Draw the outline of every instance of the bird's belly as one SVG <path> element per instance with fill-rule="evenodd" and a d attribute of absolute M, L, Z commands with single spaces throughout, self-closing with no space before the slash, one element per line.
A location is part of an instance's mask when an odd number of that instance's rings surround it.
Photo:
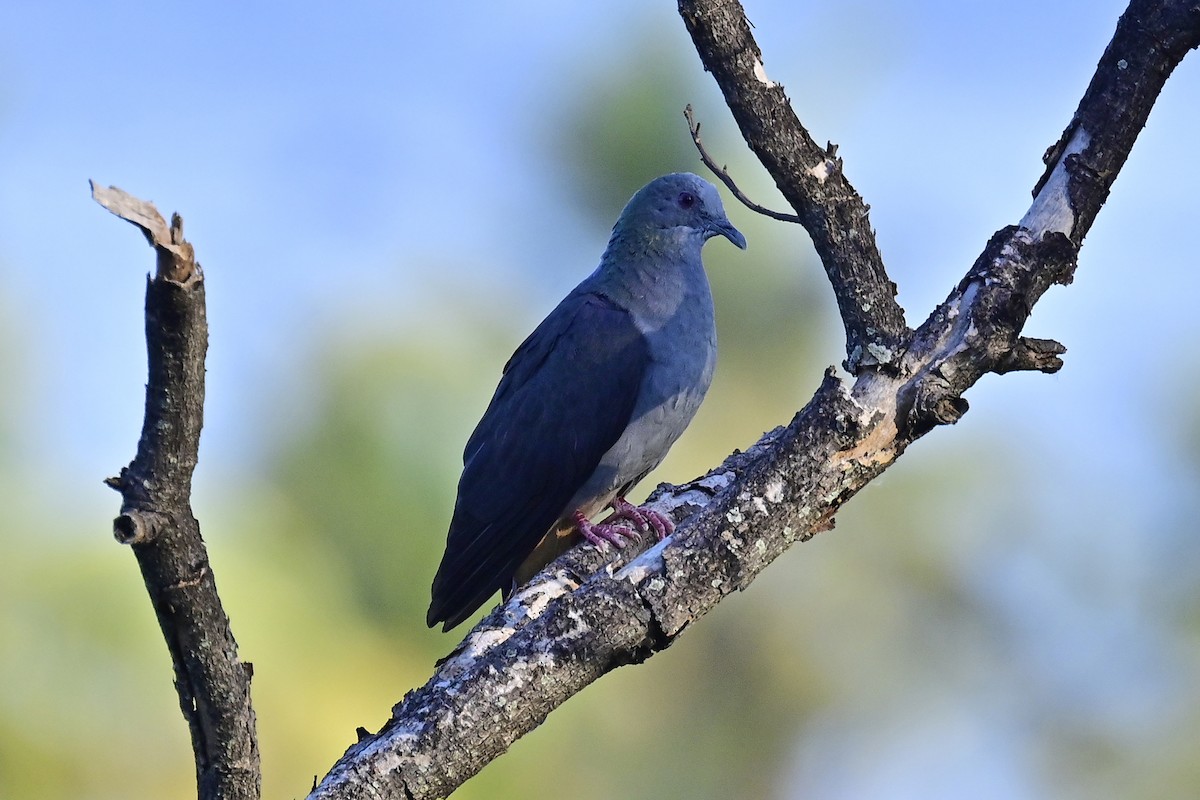
<path fill-rule="evenodd" d="M 639 410 L 619 439 L 603 456 L 597 468 L 572 499 L 567 509 L 568 513 L 578 509 L 589 517 L 608 505 L 615 495 L 625 492 L 660 463 L 691 421 L 702 401 L 711 379 L 711 367 L 705 364 L 698 375 L 677 375 L 670 385 L 648 386 L 649 395 L 664 398 Z"/>
<path fill-rule="evenodd" d="M 638 322 L 649 347 L 650 361 L 638 391 L 638 398 L 629 423 L 618 439 L 602 456 L 596 469 L 573 496 L 559 521 L 568 522 L 576 509 L 589 518 L 609 504 L 615 495 L 626 492 L 660 463 L 695 415 L 711 383 L 716 361 L 716 333 L 707 283 L 702 283 L 703 292 L 696 296 L 687 296 L 673 306 L 665 316 L 644 319 Z"/>
<path fill-rule="evenodd" d="M 620 439 L 602 460 L 601 464 L 611 461 L 620 465 L 618 486 L 639 479 L 659 464 L 690 422 L 697 410 L 704 393 L 694 390 L 680 390 L 659 405 L 650 409 L 633 422 Z"/>
<path fill-rule="evenodd" d="M 624 492 L 660 463 L 695 414 L 708 387 L 711 369 L 707 367 L 698 384 L 687 390 L 680 389 L 633 420 L 619 440 L 606 452 L 597 468 L 568 504 L 563 514 L 531 554 L 517 570 L 514 579 L 518 585 L 527 581 L 539 570 L 571 546 L 578 537 L 573 515 L 577 510 L 590 518 L 609 505 L 616 495 Z"/>

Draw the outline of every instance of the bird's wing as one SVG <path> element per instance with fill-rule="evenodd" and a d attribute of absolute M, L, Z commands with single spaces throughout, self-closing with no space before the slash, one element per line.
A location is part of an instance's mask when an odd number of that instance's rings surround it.
<path fill-rule="evenodd" d="M 432 586 L 432 603 L 426 620 L 430 626 L 445 620 L 447 630 L 463 620 L 512 579 L 513 573 L 566 509 L 567 504 L 628 426 L 650 358 L 646 342 L 627 311 L 600 294 L 571 294 L 563 301 L 512 355 L 491 402 L 464 450 L 464 466 L 444 556 Z"/>

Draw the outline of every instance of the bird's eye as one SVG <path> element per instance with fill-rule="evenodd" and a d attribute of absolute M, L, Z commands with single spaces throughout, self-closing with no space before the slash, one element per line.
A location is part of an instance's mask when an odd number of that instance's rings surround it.
<path fill-rule="evenodd" d="M 690 209 L 696 204 L 696 196 L 689 192 L 685 191 L 679 194 L 678 201 L 679 206 L 684 209 Z"/>

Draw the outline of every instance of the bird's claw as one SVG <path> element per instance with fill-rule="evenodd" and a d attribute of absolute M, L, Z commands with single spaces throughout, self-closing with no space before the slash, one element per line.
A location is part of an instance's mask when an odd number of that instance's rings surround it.
<path fill-rule="evenodd" d="M 668 516 L 653 509 L 636 506 L 630 503 L 623 497 L 618 497 L 611 503 L 615 513 L 613 519 L 626 519 L 632 522 L 638 530 L 643 532 L 653 530 L 658 541 L 662 541 L 665 537 L 673 532 L 675 527 L 673 520 Z"/>
<path fill-rule="evenodd" d="M 606 544 L 611 544 L 620 549 L 624 548 L 627 540 L 637 540 L 641 533 L 653 531 L 657 540 L 661 541 L 674 531 L 674 522 L 669 516 L 649 508 L 635 506 L 622 497 L 617 497 L 612 504 L 614 514 L 603 523 L 592 523 L 580 512 L 575 513 L 574 518 L 581 535 L 596 548 L 603 551 Z"/>
<path fill-rule="evenodd" d="M 589 543 L 599 550 L 604 551 L 606 543 L 611 544 L 621 550 L 625 547 L 625 539 L 633 540 L 638 538 L 638 533 L 627 526 L 613 522 L 593 523 L 577 511 L 574 516 L 578 528 L 581 534 Z"/>

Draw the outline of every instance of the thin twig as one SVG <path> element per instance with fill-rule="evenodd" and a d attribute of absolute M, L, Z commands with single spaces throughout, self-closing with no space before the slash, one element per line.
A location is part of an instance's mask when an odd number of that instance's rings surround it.
<path fill-rule="evenodd" d="M 753 211 L 780 221 L 802 224 L 802 220 L 798 216 L 775 211 L 758 204 L 748 198 L 746 194 L 742 192 L 728 173 L 725 166 L 718 166 L 702 144 L 699 133 L 701 125 L 695 121 L 692 106 L 689 104 L 685 106 L 684 113 L 687 120 L 692 139 L 698 151 L 702 161 L 724 184 L 740 202 Z"/>

